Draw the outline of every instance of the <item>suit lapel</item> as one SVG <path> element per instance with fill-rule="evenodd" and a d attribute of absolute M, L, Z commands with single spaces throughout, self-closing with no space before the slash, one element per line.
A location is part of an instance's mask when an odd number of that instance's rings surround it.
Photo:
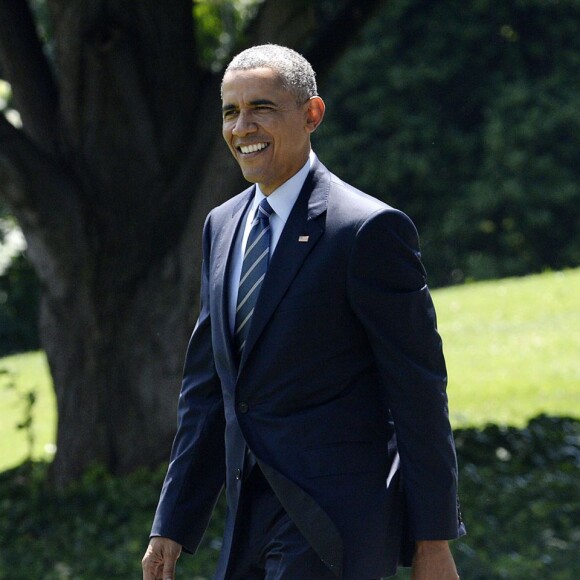
<path fill-rule="evenodd" d="M 324 215 L 327 207 L 330 184 L 330 173 L 322 164 L 316 161 L 307 178 L 284 228 L 275 250 L 260 292 L 260 296 L 253 315 L 240 366 L 242 368 L 260 335 L 301 266 L 318 241 L 325 228 Z"/>
<path fill-rule="evenodd" d="M 252 199 L 254 191 L 254 185 L 242 193 L 239 201 L 234 207 L 231 214 L 231 219 L 225 222 L 216 236 L 213 249 L 215 253 L 214 270 L 211 274 L 215 304 L 218 310 L 211 319 L 219 322 L 219 333 L 225 346 L 232 369 L 237 366 L 233 341 L 230 328 L 229 313 L 229 295 L 228 291 L 230 276 L 230 266 L 239 230 L 248 205 Z"/>

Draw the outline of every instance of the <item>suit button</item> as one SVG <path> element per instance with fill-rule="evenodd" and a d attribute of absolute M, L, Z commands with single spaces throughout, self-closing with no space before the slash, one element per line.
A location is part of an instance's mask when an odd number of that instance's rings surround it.
<path fill-rule="evenodd" d="M 235 479 L 239 481 L 242 477 L 242 473 L 241 469 L 238 469 L 236 470 Z"/>
<path fill-rule="evenodd" d="M 244 414 L 248 412 L 249 408 L 249 407 L 248 403 L 244 402 L 240 402 L 238 405 L 238 409 L 240 413 Z"/>

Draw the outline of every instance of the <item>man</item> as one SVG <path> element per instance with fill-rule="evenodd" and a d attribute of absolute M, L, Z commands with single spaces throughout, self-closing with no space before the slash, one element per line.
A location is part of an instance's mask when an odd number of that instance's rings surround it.
<path fill-rule="evenodd" d="M 173 578 L 176 561 L 182 549 L 195 552 L 224 483 L 228 506 L 224 537 L 216 578 L 232 580 L 369 580 L 396 573 L 397 563 L 412 564 L 414 580 L 445 580 L 458 578 L 447 540 L 463 535 L 456 494 L 456 459 L 447 410 L 445 365 L 414 226 L 404 214 L 342 182 L 322 165 L 311 150 L 310 138 L 323 119 L 326 106 L 317 93 L 314 71 L 303 57 L 284 47 L 265 45 L 243 51 L 229 64 L 222 82 L 223 135 L 245 178 L 255 185 L 210 212 L 204 227 L 201 311 L 188 348 L 179 405 L 179 426 L 143 566 L 145 580 Z"/>

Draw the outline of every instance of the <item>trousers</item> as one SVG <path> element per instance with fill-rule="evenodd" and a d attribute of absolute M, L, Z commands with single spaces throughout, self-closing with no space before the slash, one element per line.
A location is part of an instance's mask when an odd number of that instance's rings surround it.
<path fill-rule="evenodd" d="M 228 580 L 337 580 L 328 567 L 323 563 L 291 520 L 266 480 L 257 464 L 254 464 L 249 475 L 243 483 L 237 517 L 234 545 L 225 577 Z"/>

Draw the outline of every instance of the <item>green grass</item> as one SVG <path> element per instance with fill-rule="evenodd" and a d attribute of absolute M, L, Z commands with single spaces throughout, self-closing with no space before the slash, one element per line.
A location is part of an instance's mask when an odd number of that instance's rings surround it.
<path fill-rule="evenodd" d="M 448 365 L 451 417 L 454 428 L 483 425 L 489 423 L 522 426 L 539 413 L 580 417 L 580 365 L 577 360 L 580 349 L 580 269 L 440 289 L 433 292 Z M 46 451 L 55 440 L 55 401 L 44 355 L 40 353 L 28 353 L 0 359 L 0 369 L 8 370 L 9 374 L 0 375 L 0 471 L 21 463 L 27 456 L 26 433 L 14 428 L 23 418 L 24 404 L 19 398 L 23 392 L 33 389 L 37 392 L 38 400 L 35 406 L 33 427 L 36 437 L 33 456 L 37 459 L 49 459 L 50 453 Z M 12 375 L 15 380 L 17 389 L 5 388 Z"/>
<path fill-rule="evenodd" d="M 580 417 L 580 269 L 561 272 L 472 284 L 438 290 L 434 295 L 449 373 L 449 394 L 453 427 L 478 426 L 488 423 L 522 426 L 539 413 Z"/>
<path fill-rule="evenodd" d="M 26 430 L 16 428 L 24 419 L 26 404 L 23 397 L 27 392 L 33 391 L 36 395 L 36 402 L 33 407 L 32 431 L 35 437 L 32 455 L 34 459 L 51 459 L 54 449 L 56 422 L 56 403 L 45 355 L 40 352 L 32 352 L 0 359 L 0 408 L 0 471 L 21 463 L 28 458 L 28 447 Z"/>

